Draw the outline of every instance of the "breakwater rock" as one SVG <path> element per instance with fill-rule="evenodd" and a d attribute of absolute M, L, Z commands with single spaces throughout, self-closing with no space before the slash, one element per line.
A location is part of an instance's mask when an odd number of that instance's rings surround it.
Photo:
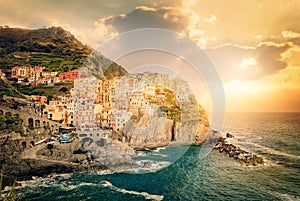
<path fill-rule="evenodd" d="M 214 149 L 218 150 L 221 153 L 223 153 L 234 159 L 239 161 L 242 164 L 249 166 L 253 165 L 254 166 L 265 164 L 263 158 L 258 156 L 254 154 L 244 150 L 237 146 L 229 143 L 227 143 L 226 138 L 220 137 L 219 137 L 217 142 L 214 146 Z M 231 139 L 233 136 L 234 135 L 230 135 Z"/>

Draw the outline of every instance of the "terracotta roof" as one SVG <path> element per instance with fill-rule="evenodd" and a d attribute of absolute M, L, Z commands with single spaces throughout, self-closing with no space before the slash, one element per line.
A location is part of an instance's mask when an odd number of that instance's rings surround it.
<path fill-rule="evenodd" d="M 113 108 L 104 108 L 103 111 L 109 111 Z"/>

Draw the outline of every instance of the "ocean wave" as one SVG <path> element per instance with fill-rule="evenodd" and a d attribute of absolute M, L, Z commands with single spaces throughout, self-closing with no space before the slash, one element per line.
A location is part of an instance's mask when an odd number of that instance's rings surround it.
<path fill-rule="evenodd" d="M 153 152 L 160 152 L 160 150 L 163 150 L 167 148 L 165 147 L 159 147 L 155 149 L 154 148 Z"/>
<path fill-rule="evenodd" d="M 243 142 L 239 144 L 244 145 L 251 145 L 260 149 L 260 150 L 265 152 L 266 153 L 273 155 L 282 156 L 291 158 L 296 159 L 300 159 L 300 156 L 295 155 L 291 154 L 290 154 L 276 150 L 272 148 L 261 145 L 256 143 L 248 142 Z"/>
<path fill-rule="evenodd" d="M 166 167 L 171 164 L 170 162 L 166 161 L 161 161 L 157 162 L 159 161 L 145 160 L 139 160 L 141 161 L 137 161 L 137 162 L 139 166 L 139 168 L 135 168 L 134 171 L 138 173 L 141 172 L 155 172 L 161 169 Z"/>
<path fill-rule="evenodd" d="M 143 156 L 154 155 L 158 156 L 167 157 L 167 155 L 159 153 L 160 151 L 166 149 L 166 147 L 159 147 L 155 149 L 145 149 L 145 151 L 139 151 L 137 152 L 137 156 Z"/>
<path fill-rule="evenodd" d="M 65 191 L 70 191 L 82 186 L 97 186 L 96 184 L 92 183 L 85 183 L 85 182 L 78 184 L 75 185 L 66 183 L 61 184 L 63 183 L 60 181 L 67 181 L 71 178 L 73 174 L 72 173 L 68 173 L 66 174 L 62 174 L 48 175 L 50 176 L 45 178 L 41 177 L 35 177 L 31 180 L 24 181 L 20 181 L 21 185 L 22 186 L 15 187 L 15 189 L 28 188 L 33 188 L 37 187 L 37 186 L 46 188 L 51 187 L 57 187 Z M 91 174 L 102 175 L 107 175 L 117 173 L 123 173 L 140 174 L 144 173 L 155 172 L 170 165 L 170 162 L 164 161 L 156 162 L 158 161 L 144 160 L 137 161 L 139 167 L 130 169 L 110 170 L 112 169 L 103 170 L 89 173 Z M 6 187 L 5 191 L 9 191 L 9 187 Z"/>
<path fill-rule="evenodd" d="M 117 171 L 119 172 L 135 174 L 140 174 L 153 172 L 157 172 L 157 171 L 166 167 L 170 165 L 170 162 L 166 161 L 162 161 L 158 162 L 149 160 L 139 160 L 141 161 L 137 161 L 137 163 L 139 166 L 140 167 L 129 169 Z"/>
<path fill-rule="evenodd" d="M 117 172 L 116 170 L 108 169 L 104 170 L 100 170 L 93 172 L 88 173 L 91 174 L 104 175 L 108 175 L 113 174 Z"/>
<path fill-rule="evenodd" d="M 147 154 L 143 152 L 139 151 L 137 152 L 137 156 L 147 156 Z"/>
<path fill-rule="evenodd" d="M 164 196 L 160 195 L 148 194 L 150 193 L 145 192 L 141 192 L 130 190 L 123 189 L 115 186 L 111 183 L 108 181 L 102 181 L 101 184 L 103 187 L 109 188 L 113 190 L 124 194 L 139 195 L 144 197 L 145 199 L 150 200 L 160 201 L 163 200 Z"/>
<path fill-rule="evenodd" d="M 43 187 L 48 187 L 52 185 L 51 183 L 56 181 L 53 180 L 60 179 L 69 179 L 72 175 L 72 173 L 67 173 L 69 174 L 58 174 L 50 175 L 47 177 L 41 177 L 33 176 L 31 180 L 18 181 L 18 183 L 22 185 L 14 187 L 16 189 L 22 189 L 22 188 L 38 186 Z M 5 186 L 5 190 L 10 190 L 11 187 L 7 186 L 6 188 Z"/>
<path fill-rule="evenodd" d="M 168 157 L 168 155 L 156 153 L 152 153 L 151 155 L 164 157 L 164 158 Z"/>
<path fill-rule="evenodd" d="M 279 199 L 287 201 L 299 201 L 300 197 L 295 196 L 283 193 L 276 192 L 272 191 L 270 191 L 270 194 L 272 194 L 279 198 Z"/>
<path fill-rule="evenodd" d="M 60 188 L 65 191 L 71 191 L 80 187 L 85 186 L 94 186 L 94 187 L 98 186 L 98 184 L 85 182 L 81 182 L 81 183 L 74 185 L 76 184 L 71 184 L 59 185 Z"/>

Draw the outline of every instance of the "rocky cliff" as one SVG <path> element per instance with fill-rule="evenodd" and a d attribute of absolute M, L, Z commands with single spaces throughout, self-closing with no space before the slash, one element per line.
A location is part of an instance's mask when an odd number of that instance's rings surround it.
<path fill-rule="evenodd" d="M 141 119 L 130 119 L 127 123 L 123 131 L 123 133 L 126 138 L 126 140 L 130 146 L 136 149 L 154 148 L 159 147 L 170 145 L 189 145 L 193 144 L 198 145 L 203 143 L 207 135 L 209 128 L 209 123 L 204 109 L 198 104 L 193 104 L 193 102 L 188 102 L 190 103 L 181 104 L 181 121 L 178 122 L 172 119 L 168 119 L 166 115 L 157 114 L 152 116 L 147 113 L 142 114 Z"/>
<path fill-rule="evenodd" d="M 4 186 L 11 185 L 15 179 L 20 180 L 27 180 L 32 178 L 32 176 L 47 176 L 51 174 L 58 173 L 70 173 L 76 171 L 81 171 L 89 168 L 86 166 L 80 166 L 80 161 L 72 161 L 71 163 L 71 158 L 63 158 L 66 159 L 70 159 L 70 163 L 63 160 L 53 160 L 55 159 L 59 159 L 59 157 L 53 158 L 47 156 L 54 155 L 49 153 L 50 152 L 45 144 L 41 145 L 40 144 L 41 152 L 45 157 L 39 157 L 40 153 L 35 155 L 33 147 L 26 150 L 35 157 L 25 156 L 24 149 L 19 140 L 20 139 L 8 137 L 0 137 L 0 171 L 4 178 Z M 84 157 L 84 154 L 73 154 L 73 146 L 64 152 L 71 153 L 72 157 Z"/>
<path fill-rule="evenodd" d="M 88 150 L 89 150 L 93 159 L 93 163 L 96 164 L 102 165 L 110 169 L 114 169 L 114 170 L 122 168 L 129 168 L 136 167 L 137 164 L 132 160 L 132 156 L 136 156 L 135 150 L 130 147 L 125 143 L 123 143 L 117 140 L 115 140 L 108 143 L 104 143 L 102 144 L 95 142 L 97 143 L 92 143 L 89 145 L 84 147 Z"/>

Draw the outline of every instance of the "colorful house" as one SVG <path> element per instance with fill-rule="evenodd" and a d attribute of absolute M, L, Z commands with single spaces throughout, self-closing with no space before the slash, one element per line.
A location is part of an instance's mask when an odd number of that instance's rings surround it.
<path fill-rule="evenodd" d="M 62 81 L 74 81 L 78 76 L 78 71 L 74 70 L 73 71 L 65 72 L 60 74 L 59 76 L 59 80 Z"/>

